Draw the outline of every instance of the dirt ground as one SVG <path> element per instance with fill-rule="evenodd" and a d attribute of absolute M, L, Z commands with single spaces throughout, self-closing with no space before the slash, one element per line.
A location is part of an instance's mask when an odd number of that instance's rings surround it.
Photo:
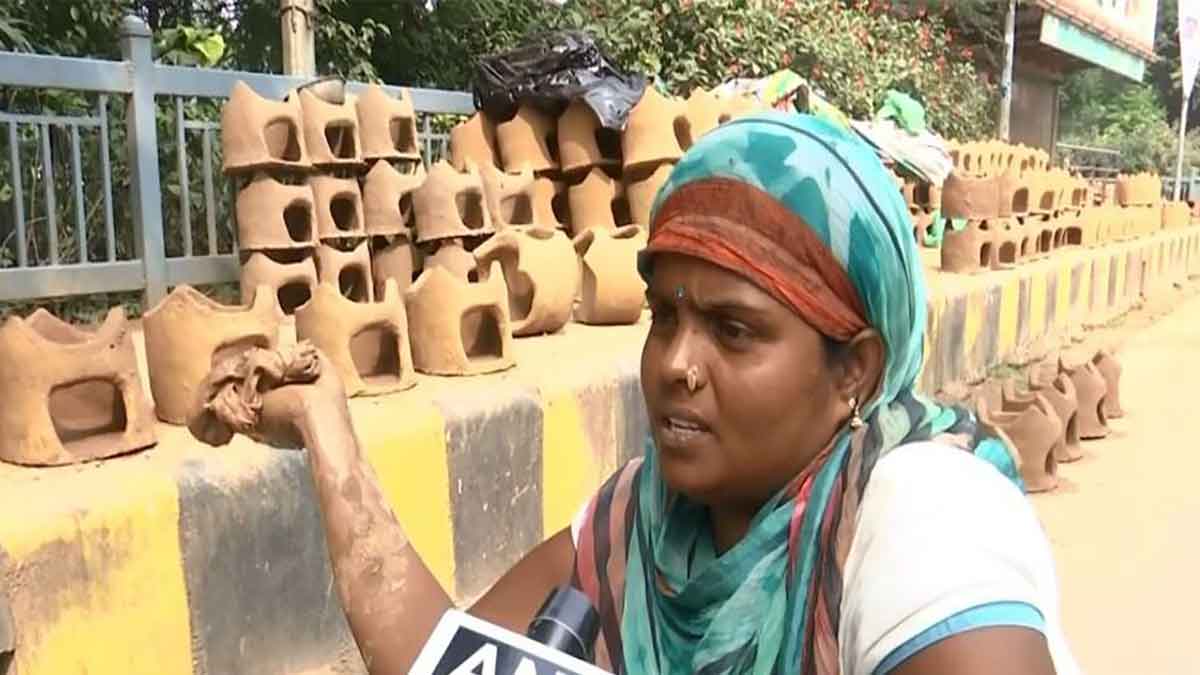
<path fill-rule="evenodd" d="M 1062 483 L 1056 492 L 1032 497 L 1051 540 L 1057 562 L 1066 634 L 1085 673 L 1100 674 L 1200 674 L 1200 641 L 1196 608 L 1200 606 L 1200 431 L 1200 400 L 1195 389 L 1200 380 L 1200 296 L 1192 295 L 1170 313 L 1145 326 L 1131 325 L 1123 328 L 1121 397 L 1126 417 L 1112 421 L 1110 438 L 1085 443 L 1086 456 L 1076 463 L 1059 466 Z"/>

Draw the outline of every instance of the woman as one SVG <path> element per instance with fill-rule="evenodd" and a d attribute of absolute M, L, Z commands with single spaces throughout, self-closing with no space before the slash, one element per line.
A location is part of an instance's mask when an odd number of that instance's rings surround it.
<path fill-rule="evenodd" d="M 552 587 L 571 582 L 589 594 L 601 615 L 600 665 L 622 673 L 880 673 L 911 674 L 1070 673 L 1076 670 L 1058 627 L 1054 573 L 1048 545 L 1020 488 L 1012 452 L 965 411 L 937 406 L 912 392 L 921 365 L 926 309 L 924 282 L 907 213 L 891 178 L 870 149 L 851 135 L 813 118 L 776 113 L 741 119 L 709 133 L 681 159 L 657 199 L 648 246 L 641 261 L 653 317 L 643 352 L 641 382 L 653 430 L 644 457 L 623 467 L 580 512 L 573 525 L 536 548 L 472 608 L 473 613 L 521 632 Z M 258 352 L 214 372 L 211 399 L 192 427 L 199 437 L 221 443 L 235 429 L 275 443 L 308 446 L 340 593 L 356 640 L 373 673 L 404 673 L 449 600 L 404 538 L 353 438 L 341 388 L 311 351 L 291 355 Z"/>

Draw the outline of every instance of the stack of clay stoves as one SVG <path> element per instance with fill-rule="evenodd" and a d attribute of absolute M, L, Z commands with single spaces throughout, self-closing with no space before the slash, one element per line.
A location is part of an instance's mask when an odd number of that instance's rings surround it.
<path fill-rule="evenodd" d="M 496 275 L 506 287 L 511 336 L 524 336 L 558 332 L 570 319 L 577 283 L 573 248 L 564 230 L 569 220 L 565 190 L 557 154 L 556 127 L 554 118 L 527 104 L 518 108 L 512 118 L 497 124 L 479 113 L 451 131 L 452 165 L 443 166 L 475 175 L 482 185 L 483 197 L 482 211 L 496 232 L 474 251 L 475 273 L 481 283 L 490 283 Z"/>
<path fill-rule="evenodd" d="M 411 243 L 411 195 L 422 180 L 414 111 L 406 91 L 394 98 L 373 85 L 359 99 L 346 94 L 343 81 L 321 80 L 291 92 L 282 103 L 264 99 L 239 82 L 221 114 L 226 174 L 248 178 L 236 197 L 242 267 L 241 284 L 243 303 L 258 302 L 263 294 L 276 298 L 284 313 L 295 314 L 296 338 L 314 343 L 338 369 L 349 395 L 384 393 L 415 384 L 403 291 L 412 281 L 414 262 Z M 370 200 L 369 217 L 364 205 L 362 180 Z M 372 243 L 380 269 L 372 275 Z M 186 297 L 175 302 L 198 303 Z"/>
<path fill-rule="evenodd" d="M 243 179 L 236 198 L 243 302 L 248 302 L 258 286 L 266 285 L 276 293 L 285 312 L 290 314 L 311 297 L 319 280 L 333 283 L 353 301 L 368 302 L 373 298 L 361 196 L 357 176 L 362 167 L 362 148 L 354 102 L 346 97 L 338 83 L 321 82 L 292 92 L 282 102 L 265 99 L 239 81 L 222 111 L 222 136 L 225 174 Z"/>
<path fill-rule="evenodd" d="M 1020 261 L 1046 255 L 1059 246 L 1084 243 L 1084 225 L 1080 212 L 1087 200 L 1087 183 L 1060 170 L 1047 170 L 1047 155 L 1040 151 L 993 141 L 951 145 L 954 169 L 942 188 L 941 215 L 945 222 L 941 245 L 942 268 L 947 271 L 965 273 L 1010 267 Z"/>
<path fill-rule="evenodd" d="M 604 128 L 586 102 L 574 101 L 556 118 L 525 104 L 508 120 L 491 120 L 481 112 L 451 131 L 451 146 L 454 168 L 466 172 L 475 167 L 482 175 L 493 223 L 501 234 L 476 254 L 480 261 L 526 259 L 526 255 L 498 254 L 532 246 L 533 234 L 505 232 L 510 225 L 569 229 L 579 261 L 579 297 L 572 315 L 579 322 L 599 324 L 636 323 L 642 312 L 644 286 L 636 270 L 636 253 L 644 247 L 653 200 L 680 156 L 697 138 L 725 121 L 763 108 L 744 98 L 721 100 L 699 89 L 687 101 L 667 99 L 650 87 L 631 111 L 624 132 Z M 519 318 L 531 304 L 529 289 L 515 282 L 506 267 L 515 335 L 548 330 L 562 315 L 553 311 L 554 320 L 523 326 Z"/>

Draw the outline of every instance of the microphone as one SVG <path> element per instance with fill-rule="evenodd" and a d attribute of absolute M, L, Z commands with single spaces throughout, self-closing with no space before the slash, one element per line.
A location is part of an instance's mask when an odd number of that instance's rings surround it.
<path fill-rule="evenodd" d="M 585 594 L 569 586 L 562 586 L 553 590 L 534 617 L 524 636 L 457 610 L 447 611 L 426 643 L 409 675 L 611 675 L 591 664 L 599 631 L 599 615 Z"/>
<path fill-rule="evenodd" d="M 594 649 L 599 630 L 599 615 L 585 594 L 570 586 L 560 586 L 551 592 L 531 623 L 526 633 L 527 637 L 573 657 L 590 663 L 594 662 Z"/>

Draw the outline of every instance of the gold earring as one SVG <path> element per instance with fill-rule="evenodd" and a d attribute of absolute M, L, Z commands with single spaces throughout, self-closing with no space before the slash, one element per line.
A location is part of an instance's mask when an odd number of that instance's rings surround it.
<path fill-rule="evenodd" d="M 687 386 L 690 393 L 694 393 L 697 390 L 699 373 L 698 367 L 692 365 L 687 369 L 686 376 Z"/>
<path fill-rule="evenodd" d="M 849 422 L 849 427 L 854 430 L 862 428 L 865 424 L 861 416 L 861 409 L 860 409 L 857 397 L 851 397 L 848 403 L 852 410 L 852 416 Z"/>

